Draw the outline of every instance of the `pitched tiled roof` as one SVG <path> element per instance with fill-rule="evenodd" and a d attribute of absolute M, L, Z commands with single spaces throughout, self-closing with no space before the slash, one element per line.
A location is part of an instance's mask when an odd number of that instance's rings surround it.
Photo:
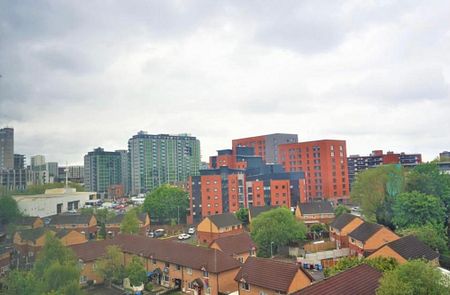
<path fill-rule="evenodd" d="M 125 215 L 126 214 L 118 214 L 113 217 L 113 218 L 106 222 L 107 225 L 112 224 L 120 224 L 122 221 Z M 143 223 L 145 223 L 147 215 L 147 213 L 141 213 L 138 215 L 138 219 Z"/>
<path fill-rule="evenodd" d="M 15 221 L 15 224 L 19 226 L 32 226 L 37 219 L 39 219 L 39 217 L 35 216 L 24 216 L 26 217 L 22 217 Z"/>
<path fill-rule="evenodd" d="M 352 268 L 319 282 L 313 284 L 293 294 L 296 295 L 367 295 L 375 295 L 379 285 L 379 281 L 382 276 L 382 273 L 375 269 L 363 263 L 362 265 Z"/>
<path fill-rule="evenodd" d="M 29 229 L 18 231 L 18 233 L 20 236 L 22 241 L 32 241 L 34 242 L 39 238 L 45 234 L 45 233 L 50 230 L 48 228 L 40 227 L 41 228 Z"/>
<path fill-rule="evenodd" d="M 413 259 L 421 259 L 421 258 L 429 260 L 433 260 L 439 257 L 439 253 L 435 252 L 429 246 L 425 244 L 414 236 L 410 235 L 411 236 L 406 236 L 399 239 L 391 242 L 384 246 L 388 246 L 404 258 L 408 260 Z"/>
<path fill-rule="evenodd" d="M 50 217 L 50 221 L 49 225 L 55 226 L 56 225 L 78 224 L 88 224 L 92 217 L 92 215 L 69 214 L 68 214 L 62 214 L 58 215 L 55 215 Z"/>
<path fill-rule="evenodd" d="M 240 234 L 234 235 L 216 239 L 216 240 L 211 243 L 216 243 L 223 252 L 229 255 L 245 253 L 250 251 L 251 249 L 256 247 L 255 243 L 251 239 L 249 233 L 242 233 Z"/>
<path fill-rule="evenodd" d="M 318 202 L 300 203 L 299 205 L 300 211 L 301 209 L 302 214 L 330 214 L 334 213 L 334 209 L 330 201 L 322 201 L 322 202 Z"/>
<path fill-rule="evenodd" d="M 241 225 L 242 223 L 236 217 L 233 213 L 222 213 L 224 214 L 220 214 L 208 216 L 212 223 L 221 228 L 223 227 L 227 227 L 237 225 Z"/>
<path fill-rule="evenodd" d="M 356 240 L 363 242 L 367 241 L 372 236 L 381 229 L 383 228 L 383 226 L 375 223 L 364 222 L 360 225 L 350 233 L 349 232 L 348 236 Z"/>
<path fill-rule="evenodd" d="M 204 267 L 208 272 L 217 273 L 232 269 L 238 268 L 241 264 L 228 255 L 218 250 L 172 241 L 156 239 L 133 235 L 119 235 L 114 239 L 114 243 L 120 246 L 126 252 L 133 253 L 139 255 L 141 254 L 146 257 L 152 257 L 158 260 L 165 261 L 199 270 Z"/>
<path fill-rule="evenodd" d="M 299 269 L 302 271 L 312 280 L 309 274 L 301 269 L 297 264 L 270 259 L 251 257 L 248 258 L 235 278 L 236 282 L 244 281 L 249 284 L 264 288 L 281 292 L 287 292 L 295 276 Z"/>
<path fill-rule="evenodd" d="M 356 216 L 348 213 L 344 213 L 335 219 L 330 225 L 330 227 L 337 228 L 335 229 L 341 230 L 348 224 L 356 218 L 360 218 Z"/>
<path fill-rule="evenodd" d="M 113 240 L 108 239 L 106 240 L 95 241 L 91 241 L 82 244 L 72 245 L 70 247 L 75 253 L 76 257 L 84 262 L 95 261 L 93 260 L 99 259 L 106 254 L 107 246 L 113 245 Z"/>
<path fill-rule="evenodd" d="M 249 209 L 249 213 L 252 219 L 257 217 L 260 214 L 264 212 L 270 211 L 271 210 L 276 208 L 278 207 L 268 206 L 258 206 L 256 207 L 250 207 Z"/>

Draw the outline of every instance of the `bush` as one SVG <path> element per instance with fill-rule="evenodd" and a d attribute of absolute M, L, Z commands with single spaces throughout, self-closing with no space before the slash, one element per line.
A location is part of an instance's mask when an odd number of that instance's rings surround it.
<path fill-rule="evenodd" d="M 152 282 L 151 284 L 150 282 L 145 285 L 145 290 L 148 291 L 152 291 L 153 287 Z"/>

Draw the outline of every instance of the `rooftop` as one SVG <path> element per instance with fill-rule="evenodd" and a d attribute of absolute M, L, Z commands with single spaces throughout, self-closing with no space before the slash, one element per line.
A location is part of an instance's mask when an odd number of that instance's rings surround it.
<path fill-rule="evenodd" d="M 352 268 L 319 282 L 313 284 L 293 294 L 296 295 L 343 295 L 341 294 L 350 295 L 375 295 L 379 285 L 379 281 L 382 276 L 382 273 L 375 269 L 363 263 L 362 265 Z"/>
<path fill-rule="evenodd" d="M 397 253 L 401 256 L 407 260 L 414 259 L 420 259 L 433 260 L 439 257 L 439 253 L 436 252 L 428 246 L 414 236 L 410 235 L 411 236 L 406 236 L 399 239 L 391 242 L 383 246 L 388 246 Z"/>
<path fill-rule="evenodd" d="M 85 225 L 89 224 L 90 221 L 93 216 L 93 215 L 70 214 L 61 214 L 59 215 L 55 215 L 48 217 L 50 218 L 50 222 L 49 224 L 50 226 L 66 224 L 80 224 Z"/>
<path fill-rule="evenodd" d="M 360 218 L 355 215 L 347 213 L 344 213 L 336 218 L 330 225 L 330 227 L 337 228 L 335 229 L 341 230 L 352 221 L 356 218 Z"/>
<path fill-rule="evenodd" d="M 298 205 L 303 215 L 304 214 L 334 214 L 334 209 L 330 201 L 323 201 L 321 202 L 300 203 L 299 205 Z"/>
<path fill-rule="evenodd" d="M 213 215 L 206 217 L 210 219 L 212 223 L 221 228 L 223 227 L 227 227 L 236 225 L 240 225 L 243 223 L 242 222 L 238 220 L 236 216 L 232 213 L 225 213 L 221 214 Z"/>
<path fill-rule="evenodd" d="M 362 224 L 358 226 L 358 227 L 348 234 L 348 236 L 356 240 L 363 242 L 365 242 L 376 233 L 383 228 L 383 226 L 375 223 L 363 222 Z"/>
<path fill-rule="evenodd" d="M 256 247 L 256 245 L 251 239 L 248 233 L 242 233 L 240 234 L 234 235 L 221 238 L 215 240 L 211 244 L 216 243 L 223 252 L 229 255 L 245 253 Z"/>
<path fill-rule="evenodd" d="M 244 264 L 235 278 L 236 281 L 244 281 L 249 284 L 281 292 L 287 292 L 295 276 L 299 270 L 303 271 L 312 281 L 312 277 L 307 272 L 300 268 L 297 264 L 293 263 L 262 258 L 249 257 Z"/>

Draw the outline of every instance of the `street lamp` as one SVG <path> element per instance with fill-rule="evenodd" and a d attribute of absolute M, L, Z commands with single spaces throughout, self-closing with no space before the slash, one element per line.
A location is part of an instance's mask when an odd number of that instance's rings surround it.
<path fill-rule="evenodd" d="M 273 259 L 273 246 L 274 242 L 272 241 L 270 244 L 271 259 L 272 257 Z"/>

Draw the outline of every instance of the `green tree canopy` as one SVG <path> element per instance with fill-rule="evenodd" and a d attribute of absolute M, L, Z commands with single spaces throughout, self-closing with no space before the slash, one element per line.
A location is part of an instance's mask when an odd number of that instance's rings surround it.
<path fill-rule="evenodd" d="M 121 224 L 120 228 L 122 233 L 129 234 L 135 234 L 139 233 L 139 224 L 138 213 L 136 209 L 132 209 L 127 212 L 124 217 Z"/>
<path fill-rule="evenodd" d="M 355 181 L 352 186 L 351 196 L 352 200 L 359 204 L 363 214 L 369 221 L 378 222 L 392 227 L 391 221 L 392 213 L 391 209 L 393 200 L 396 194 L 403 192 L 405 189 L 405 177 L 403 168 L 398 165 L 384 165 L 364 171 L 358 174 Z"/>
<path fill-rule="evenodd" d="M 146 271 L 142 262 L 138 257 L 134 256 L 133 256 L 132 260 L 125 269 L 126 275 L 130 280 L 131 285 L 135 286 L 139 286 L 140 285 L 147 280 L 147 275 Z"/>
<path fill-rule="evenodd" d="M 424 294 L 433 295 L 450 294 L 450 280 L 435 267 L 429 263 L 419 260 L 413 260 L 400 265 L 395 269 L 385 273 L 380 281 L 380 286 L 377 290 L 377 295 L 419 295 Z"/>
<path fill-rule="evenodd" d="M 96 272 L 104 278 L 110 284 L 113 282 L 122 282 L 125 275 L 124 268 L 122 264 L 123 258 L 123 254 L 118 246 L 114 245 L 106 247 L 106 255 L 102 258 L 97 261 L 97 265 Z"/>
<path fill-rule="evenodd" d="M 351 211 L 347 206 L 340 204 L 335 208 L 335 216 L 338 217 L 343 214 L 346 213 L 350 213 Z"/>
<path fill-rule="evenodd" d="M 417 191 L 429 195 L 433 195 L 439 197 L 448 209 L 450 206 L 450 175 L 444 173 L 440 171 L 439 167 L 436 162 L 431 162 L 418 165 L 411 170 L 407 176 L 406 183 L 406 187 L 408 191 Z"/>
<path fill-rule="evenodd" d="M 17 218 L 21 216 L 21 214 L 16 201 L 10 196 L 3 196 L 5 197 L 0 197 L 0 223 L 6 224 L 12 222 Z"/>
<path fill-rule="evenodd" d="M 444 223 L 445 218 L 445 214 L 442 203 L 438 197 L 421 193 L 415 191 L 413 192 L 399 194 L 396 198 L 393 205 L 393 215 L 392 222 L 399 228 L 404 228 L 412 226 L 420 226 L 429 223 L 440 226 Z"/>
<path fill-rule="evenodd" d="M 14 270 L 7 277 L 5 281 L 7 289 L 6 294 L 30 294 L 34 295 L 49 294 L 79 295 L 84 294 L 79 285 L 80 271 L 74 254 L 70 249 L 63 246 L 59 240 L 52 235 L 48 234 L 44 245 L 37 258 L 33 269 L 27 272 L 23 272 Z"/>
<path fill-rule="evenodd" d="M 378 257 L 367 259 L 368 258 L 348 257 L 344 257 L 337 262 L 334 266 L 326 269 L 324 273 L 326 277 L 332 276 L 346 270 L 357 266 L 362 264 L 366 264 L 373 267 L 382 272 L 390 271 L 394 269 L 398 266 L 398 262 L 394 258 L 388 257 Z"/>
<path fill-rule="evenodd" d="M 24 294 L 35 295 L 39 295 L 40 288 L 39 287 L 39 281 L 32 272 L 26 271 L 12 270 L 7 276 L 4 281 L 3 290 L 0 290 L 0 294 L 11 295 Z"/>
<path fill-rule="evenodd" d="M 249 210 L 246 208 L 240 208 L 235 214 L 238 219 L 245 225 L 249 223 Z"/>
<path fill-rule="evenodd" d="M 416 236 L 417 238 L 434 250 L 438 250 L 441 253 L 448 251 L 448 245 L 446 232 L 444 227 L 439 225 L 435 225 L 428 223 L 420 226 L 411 226 L 399 231 L 398 233 L 403 236 L 412 235 Z"/>
<path fill-rule="evenodd" d="M 252 220 L 251 227 L 251 235 L 258 247 L 258 256 L 269 257 L 270 253 L 271 243 L 274 251 L 277 247 L 286 245 L 290 242 L 304 240 L 307 229 L 305 225 L 301 222 L 297 221 L 289 209 L 285 208 L 277 208 L 260 214 L 256 218 Z"/>
<path fill-rule="evenodd" d="M 185 220 L 188 207 L 189 209 L 189 198 L 188 193 L 180 188 L 166 184 L 159 187 L 155 190 L 147 195 L 144 202 L 143 209 L 148 213 L 151 218 L 158 219 L 159 222 L 163 223 L 167 223 L 171 220 L 177 220 L 179 216 L 181 221 Z"/>

